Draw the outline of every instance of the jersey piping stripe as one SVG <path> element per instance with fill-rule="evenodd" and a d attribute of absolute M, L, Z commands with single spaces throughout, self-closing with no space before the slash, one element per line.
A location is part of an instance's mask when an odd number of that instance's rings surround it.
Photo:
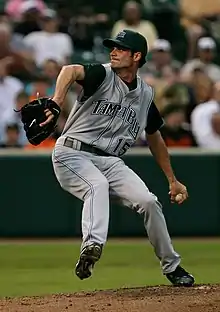
<path fill-rule="evenodd" d="M 110 129 L 109 128 L 113 122 L 116 116 L 117 112 L 115 114 L 104 129 L 102 132 L 101 130 L 101 132 L 97 138 L 90 142 L 91 145 L 98 141 L 105 133 L 106 132 Z M 121 96 L 120 101 L 121 104 L 123 97 L 123 95 L 122 91 L 116 82 L 116 75 L 114 75 L 114 81 L 115 85 L 119 92 Z"/>
<path fill-rule="evenodd" d="M 63 161 L 61 161 L 54 153 L 54 158 L 61 164 L 65 167 L 82 180 L 88 185 L 91 191 L 91 195 L 90 208 L 89 210 L 90 214 L 90 223 L 88 231 L 87 239 L 84 241 L 90 240 L 92 239 L 91 232 L 92 232 L 94 216 L 93 215 L 93 206 L 94 190 L 93 186 L 88 180 L 83 177 L 73 169 L 69 166 Z"/>
<path fill-rule="evenodd" d="M 149 100 L 149 104 L 147 108 L 147 115 L 148 117 L 148 113 L 152 102 L 155 94 L 155 92 L 153 88 L 154 87 L 150 87 L 152 91 L 152 96 L 150 102 Z M 146 126 L 145 129 L 147 126 L 147 120 L 146 122 Z"/>

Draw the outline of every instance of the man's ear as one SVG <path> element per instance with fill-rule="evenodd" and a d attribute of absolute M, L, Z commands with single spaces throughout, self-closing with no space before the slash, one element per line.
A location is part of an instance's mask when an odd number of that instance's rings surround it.
<path fill-rule="evenodd" d="M 141 61 L 140 60 L 142 55 L 141 52 L 136 52 L 133 54 L 133 58 L 135 62 Z"/>

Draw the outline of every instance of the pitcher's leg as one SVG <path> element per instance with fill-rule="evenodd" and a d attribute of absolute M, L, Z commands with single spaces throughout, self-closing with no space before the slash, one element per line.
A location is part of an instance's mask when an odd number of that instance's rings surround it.
<path fill-rule="evenodd" d="M 146 230 L 148 234 L 149 239 L 154 249 L 156 255 L 160 260 L 161 265 L 163 273 L 166 274 L 174 271 L 180 263 L 180 254 L 176 253 L 173 247 L 168 231 L 165 219 L 162 211 L 162 207 L 155 195 L 149 192 L 149 198 L 148 202 L 142 202 L 141 207 L 137 211 L 139 213 L 144 215 L 144 225 Z"/>
<path fill-rule="evenodd" d="M 166 273 L 173 271 L 180 263 L 180 256 L 174 251 L 167 228 L 164 216 L 162 212 L 161 206 L 156 197 L 150 192 L 145 184 L 135 172 L 125 165 L 122 160 L 111 167 L 115 170 L 108 170 L 105 174 L 110 186 L 110 192 L 119 197 L 124 205 L 136 210 L 140 214 L 144 214 L 144 225 L 150 241 L 153 246 L 156 255 L 160 260 L 163 272 Z"/>
<path fill-rule="evenodd" d="M 94 165 L 90 159 L 85 156 L 82 152 L 73 150 L 63 146 L 64 152 L 62 153 L 55 151 L 53 154 L 53 165 L 56 176 L 62 188 L 83 201 L 82 220 L 82 230 L 83 240 L 81 249 L 93 243 L 97 243 L 101 245 L 105 244 L 107 238 L 109 218 L 109 185 L 107 180 L 101 172 Z"/>
<path fill-rule="evenodd" d="M 170 237 L 167 228 L 161 205 L 155 195 L 150 192 L 145 184 L 136 173 L 135 173 L 121 161 L 112 166 L 113 170 L 109 170 L 105 173 L 110 185 L 110 192 L 113 192 L 117 196 L 121 198 L 124 205 L 134 209 L 140 214 L 144 214 L 144 224 L 150 241 L 153 246 L 156 256 L 159 258 L 163 272 L 172 284 L 180 286 L 192 286 L 194 283 L 194 278 L 180 266 L 180 256 L 175 251 L 172 245 Z"/>

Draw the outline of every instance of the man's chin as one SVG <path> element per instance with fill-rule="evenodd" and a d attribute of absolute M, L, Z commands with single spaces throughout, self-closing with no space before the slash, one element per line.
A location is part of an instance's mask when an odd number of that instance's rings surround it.
<path fill-rule="evenodd" d="M 120 66 L 120 62 L 112 60 L 110 63 L 112 68 L 118 69 L 116 68 L 122 68 Z"/>

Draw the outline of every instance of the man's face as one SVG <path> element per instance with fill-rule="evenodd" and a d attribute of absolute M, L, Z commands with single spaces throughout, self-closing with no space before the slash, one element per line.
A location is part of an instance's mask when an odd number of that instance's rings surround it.
<path fill-rule="evenodd" d="M 141 17 L 141 13 L 139 5 L 136 1 L 128 1 L 125 5 L 123 11 L 123 16 L 125 21 L 130 25 L 134 24 L 139 21 Z"/>
<path fill-rule="evenodd" d="M 44 18 L 43 21 L 42 26 L 43 30 L 47 31 L 56 32 L 58 29 L 59 23 L 58 25 L 58 20 L 54 18 L 53 19 L 49 18 Z"/>
<path fill-rule="evenodd" d="M 56 79 L 59 73 L 59 66 L 56 62 L 48 61 L 44 64 L 43 69 L 43 71 L 45 75 L 46 76 L 51 79 Z"/>
<path fill-rule="evenodd" d="M 165 65 L 169 63 L 171 59 L 171 55 L 169 51 L 159 50 L 155 50 L 154 52 L 153 50 L 152 56 L 152 60 L 157 66 L 157 64 L 160 65 Z"/>
<path fill-rule="evenodd" d="M 175 111 L 177 112 L 173 112 L 168 115 L 164 118 L 165 120 L 166 125 L 170 128 L 174 129 L 178 129 L 182 124 L 185 120 L 185 116 L 183 111 Z"/>
<path fill-rule="evenodd" d="M 138 9 L 134 7 L 135 8 L 130 8 L 126 9 L 124 13 L 124 17 L 125 21 L 128 21 L 126 22 L 131 23 L 139 20 L 140 18 L 140 13 Z"/>
<path fill-rule="evenodd" d="M 200 50 L 199 51 L 199 56 L 202 61 L 207 62 L 211 62 L 214 58 L 215 54 L 214 56 L 214 50 L 212 49 L 202 49 Z"/>
<path fill-rule="evenodd" d="M 11 143 L 12 144 L 17 144 L 18 142 L 19 135 L 19 131 L 16 129 L 7 129 L 6 133 L 7 139 L 7 141 Z"/>
<path fill-rule="evenodd" d="M 134 62 L 134 56 L 130 50 L 119 47 L 114 47 L 116 48 L 112 48 L 112 50 L 110 53 L 111 67 L 114 69 L 128 68 L 133 66 Z"/>

